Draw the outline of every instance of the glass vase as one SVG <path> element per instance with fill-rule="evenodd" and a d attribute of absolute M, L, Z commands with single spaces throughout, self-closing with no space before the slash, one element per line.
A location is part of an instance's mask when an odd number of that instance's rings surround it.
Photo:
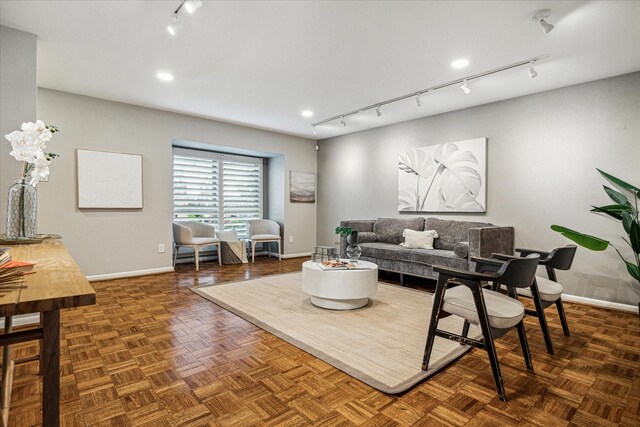
<path fill-rule="evenodd" d="M 36 234 L 37 196 L 36 188 L 25 183 L 25 180 L 21 180 L 10 186 L 8 194 L 7 221 L 6 233 L 8 239 L 28 239 L 33 238 Z"/>
<path fill-rule="evenodd" d="M 353 231 L 347 240 L 349 244 L 346 249 L 346 253 L 349 258 L 349 261 L 353 263 L 357 263 L 361 255 L 362 251 L 361 247 L 357 243 L 357 231 Z"/>

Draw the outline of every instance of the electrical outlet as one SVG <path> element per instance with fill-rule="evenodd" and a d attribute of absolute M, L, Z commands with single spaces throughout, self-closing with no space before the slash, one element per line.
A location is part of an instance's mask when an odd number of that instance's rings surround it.
<path fill-rule="evenodd" d="M 163 244 L 159 244 L 158 247 L 158 253 L 164 253 L 165 251 L 165 245 Z"/>
<path fill-rule="evenodd" d="M 294 238 L 293 235 L 290 235 L 289 238 L 289 243 L 293 243 L 294 242 Z"/>

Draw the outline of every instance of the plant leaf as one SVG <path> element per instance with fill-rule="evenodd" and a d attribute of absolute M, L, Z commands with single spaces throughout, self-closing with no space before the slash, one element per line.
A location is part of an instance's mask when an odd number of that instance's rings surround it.
<path fill-rule="evenodd" d="M 551 229 L 562 234 L 564 236 L 578 244 L 588 249 L 595 251 L 602 251 L 608 248 L 610 242 L 591 235 L 584 234 L 579 232 L 562 226 L 556 225 L 552 225 Z"/>
<path fill-rule="evenodd" d="M 604 189 L 607 194 L 616 204 L 619 204 L 624 205 L 629 204 L 628 198 L 626 196 L 619 192 L 609 187 L 605 186 L 603 186 Z"/>
<path fill-rule="evenodd" d="M 596 168 L 599 173 L 606 179 L 622 188 L 637 194 L 640 195 L 640 190 L 639 188 L 632 185 L 601 170 L 597 168 Z"/>
<path fill-rule="evenodd" d="M 629 236 L 630 242 L 632 248 L 636 254 L 640 254 L 640 225 L 633 219 L 630 226 Z"/>
<path fill-rule="evenodd" d="M 625 212 L 632 212 L 632 208 L 628 205 L 621 205 L 615 204 L 617 205 L 608 205 L 599 207 L 593 206 L 592 212 L 604 213 L 612 217 L 617 220 L 623 220 L 622 214 Z"/>
<path fill-rule="evenodd" d="M 627 261 L 625 261 L 626 266 L 629 273 L 629 274 L 639 282 L 640 282 L 640 266 L 639 266 Z"/>
<path fill-rule="evenodd" d="M 626 233 L 630 235 L 631 225 L 631 224 L 634 220 L 634 218 L 631 212 L 624 212 L 622 215 L 622 221 L 623 227 Z"/>

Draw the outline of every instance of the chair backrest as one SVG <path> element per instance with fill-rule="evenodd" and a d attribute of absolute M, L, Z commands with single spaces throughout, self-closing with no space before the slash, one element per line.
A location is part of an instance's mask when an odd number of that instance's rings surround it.
<path fill-rule="evenodd" d="M 188 244 L 192 244 L 192 237 L 215 237 L 215 225 L 191 221 L 174 221 L 173 224 L 174 241 L 177 243 Z"/>
<path fill-rule="evenodd" d="M 538 263 L 540 258 L 538 254 L 531 254 L 524 258 L 518 258 L 507 261 L 496 273 L 494 281 L 504 285 L 520 288 L 526 288 L 531 286 L 536 273 Z"/>
<path fill-rule="evenodd" d="M 548 259 L 545 264 L 549 267 L 560 270 L 570 270 L 576 252 L 577 246 L 575 245 L 568 245 L 564 247 L 557 248 L 550 252 Z"/>
<path fill-rule="evenodd" d="M 247 235 L 250 237 L 254 235 L 261 234 L 269 234 L 280 235 L 280 225 L 276 222 L 271 220 L 263 219 L 258 220 L 247 220 Z"/>

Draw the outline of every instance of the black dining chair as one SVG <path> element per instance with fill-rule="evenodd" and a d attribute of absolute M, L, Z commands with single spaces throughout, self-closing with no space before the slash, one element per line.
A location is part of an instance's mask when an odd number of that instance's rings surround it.
<path fill-rule="evenodd" d="M 494 340 L 508 332 L 513 326 L 517 329 L 524 358 L 527 369 L 534 370 L 523 323 L 524 307 L 520 301 L 492 290 L 483 288 L 482 283 L 488 281 L 505 285 L 511 288 L 528 288 L 532 285 L 540 255 L 533 254 L 524 258 L 515 258 L 505 262 L 494 273 L 484 273 L 434 266 L 433 270 L 439 274 L 433 301 L 433 305 L 423 359 L 422 370 L 427 370 L 436 336 L 455 341 L 467 345 L 486 350 L 489 358 L 499 398 L 505 402 L 506 396 L 495 347 Z M 461 335 L 438 329 L 439 319 L 446 313 L 459 316 L 466 321 Z M 482 332 L 483 340 L 468 337 L 468 323 L 479 325 Z"/>

